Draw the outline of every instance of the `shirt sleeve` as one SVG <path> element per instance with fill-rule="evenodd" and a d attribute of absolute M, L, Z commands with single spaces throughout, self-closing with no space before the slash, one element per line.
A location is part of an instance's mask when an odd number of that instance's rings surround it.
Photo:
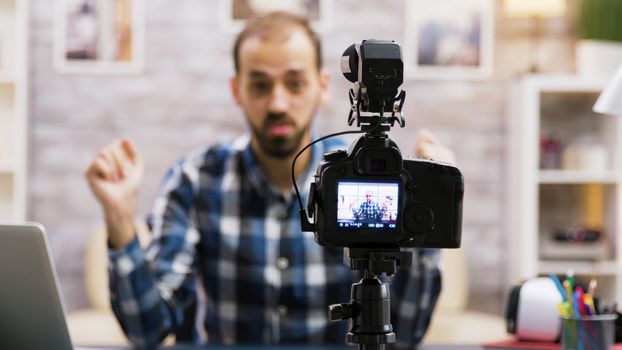
<path fill-rule="evenodd" d="M 413 262 L 411 267 L 400 268 L 391 282 L 391 312 L 393 329 L 396 334 L 396 341 L 395 346 L 399 348 L 413 348 L 420 343 L 429 325 L 433 311 L 439 296 L 441 288 L 441 278 L 439 266 L 440 249 L 414 249 L 413 254 Z"/>
<path fill-rule="evenodd" d="M 130 341 L 135 345 L 141 347 L 151 347 L 161 342 L 168 334 L 177 330 L 183 322 L 184 310 L 194 301 L 195 293 L 196 247 L 199 237 L 194 218 L 194 193 L 192 176 L 181 164 L 170 168 L 164 180 L 148 222 L 153 234 L 153 238 L 147 250 L 142 250 L 137 238 L 124 247 L 109 251 L 109 266 L 111 301 L 113 310 L 122 328 Z"/>

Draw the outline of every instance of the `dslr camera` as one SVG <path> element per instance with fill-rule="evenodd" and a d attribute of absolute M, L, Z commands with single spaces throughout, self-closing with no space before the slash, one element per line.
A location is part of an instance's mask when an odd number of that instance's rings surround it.
<path fill-rule="evenodd" d="M 395 123 L 404 126 L 402 111 L 405 95 L 404 90 L 398 91 L 403 82 L 403 64 L 401 48 L 395 41 L 366 40 L 348 47 L 341 58 L 341 69 L 345 77 L 354 84 L 349 93 L 351 107 L 348 124 L 356 123 L 363 135 L 346 150 L 338 150 L 326 154 L 317 169 L 310 187 L 307 211 L 312 220 L 308 220 L 307 213 L 301 210 L 302 231 L 314 231 L 316 242 L 324 246 L 371 249 L 394 249 L 402 247 L 459 248 L 461 241 L 462 202 L 464 190 L 464 179 L 459 169 L 451 165 L 431 160 L 413 159 L 404 159 L 397 145 L 386 134 Z"/>

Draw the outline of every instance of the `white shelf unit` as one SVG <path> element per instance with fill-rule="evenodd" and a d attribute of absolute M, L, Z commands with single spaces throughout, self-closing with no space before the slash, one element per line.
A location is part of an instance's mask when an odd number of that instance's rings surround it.
<path fill-rule="evenodd" d="M 27 127 L 28 59 L 28 0 L 0 0 L 0 222 L 19 222 L 25 219 L 26 207 Z"/>
<path fill-rule="evenodd" d="M 592 111 L 592 106 L 607 81 L 589 80 L 571 75 L 528 75 L 513 84 L 510 90 L 509 109 L 509 134 L 506 231 L 508 235 L 509 282 L 552 274 L 564 275 L 571 268 L 578 278 L 587 281 L 593 278 L 599 280 L 598 295 L 608 300 L 622 302 L 622 118 L 597 114 Z M 558 159 L 564 159 L 564 154 L 570 145 L 598 143 L 601 151 L 605 149 L 605 166 L 598 168 L 585 166 L 577 168 L 561 161 L 550 169 L 541 164 L 541 137 L 554 135 L 561 145 Z M 588 226 L 597 221 L 600 237 L 595 243 L 555 241 L 553 237 L 569 230 Z"/>

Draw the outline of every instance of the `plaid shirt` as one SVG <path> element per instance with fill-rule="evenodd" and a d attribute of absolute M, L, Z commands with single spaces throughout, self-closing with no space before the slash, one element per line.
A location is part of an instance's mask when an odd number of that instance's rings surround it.
<path fill-rule="evenodd" d="M 298 205 L 292 190 L 286 197 L 276 189 L 259 166 L 250 148 L 249 137 L 245 136 L 232 142 L 192 153 L 172 166 L 166 175 L 148 222 L 153 234 L 153 239 L 148 249 L 142 251 L 136 239 L 124 247 L 109 251 L 111 300 L 114 311 L 126 335 L 136 346 L 153 346 L 172 332 L 178 332 L 192 310 L 191 340 L 196 343 L 232 344 L 237 343 L 344 343 L 348 322 L 330 322 L 327 317 L 328 304 L 349 301 L 351 283 L 358 281 L 359 274 L 351 272 L 342 262 L 343 249 L 318 246 L 311 233 L 300 231 Z M 438 268 L 438 250 L 416 249 L 411 269 L 401 269 L 391 280 L 392 322 L 398 345 L 411 346 L 420 341 L 427 327 L 440 290 L 440 276 Z M 324 153 L 344 146 L 342 142 L 326 140 L 313 145 L 311 165 L 299 183 L 306 190 Z"/>
<path fill-rule="evenodd" d="M 377 203 L 373 202 L 368 202 L 366 201 L 361 204 L 357 210 L 353 210 L 353 215 L 356 219 L 371 220 L 378 220 L 382 219 L 384 212 Z"/>

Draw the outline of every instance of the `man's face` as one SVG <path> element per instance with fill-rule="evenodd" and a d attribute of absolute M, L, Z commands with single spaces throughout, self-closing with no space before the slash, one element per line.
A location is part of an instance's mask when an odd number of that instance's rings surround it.
<path fill-rule="evenodd" d="M 239 50 L 239 73 L 231 81 L 232 92 L 236 101 L 242 108 L 252 131 L 252 143 L 253 147 L 271 157 L 280 158 L 288 157 L 301 148 L 302 142 L 310 142 L 309 128 L 317 109 L 327 96 L 329 79 L 326 73 L 318 71 L 315 59 L 315 49 L 310 39 L 299 29 L 290 27 L 291 34 L 285 38 L 280 35 L 264 38 L 252 36 L 243 41 Z"/>
<path fill-rule="evenodd" d="M 365 197 L 366 197 L 366 201 L 369 203 L 373 202 L 372 201 L 372 199 L 373 195 L 372 192 L 366 192 Z"/>

